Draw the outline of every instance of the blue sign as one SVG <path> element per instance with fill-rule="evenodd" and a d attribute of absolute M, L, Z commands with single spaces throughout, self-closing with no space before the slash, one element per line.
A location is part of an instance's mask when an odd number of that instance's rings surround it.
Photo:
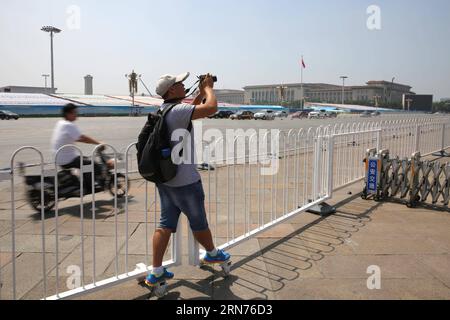
<path fill-rule="evenodd" d="M 373 194 L 377 193 L 378 177 L 378 158 L 369 158 L 368 172 L 367 175 L 367 191 L 369 194 Z"/>

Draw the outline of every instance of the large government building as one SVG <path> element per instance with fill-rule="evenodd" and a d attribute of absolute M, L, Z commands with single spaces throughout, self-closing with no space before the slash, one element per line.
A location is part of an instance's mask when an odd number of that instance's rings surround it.
<path fill-rule="evenodd" d="M 244 91 L 242 90 L 238 90 L 218 89 L 214 89 L 215 94 L 218 100 L 218 101 L 231 104 L 243 104 L 245 103 L 244 98 Z"/>
<path fill-rule="evenodd" d="M 342 86 L 322 83 L 304 83 L 303 86 L 299 83 L 294 84 L 262 85 L 248 86 L 244 87 L 244 104 L 275 103 L 299 101 L 302 99 L 302 86 L 304 92 L 303 96 L 306 102 L 337 103 L 342 103 Z M 378 102 L 395 103 L 401 103 L 404 94 L 414 94 L 411 90 L 411 86 L 385 81 L 369 81 L 363 86 L 345 86 L 344 89 L 345 102 L 373 102 L 378 98 Z"/>

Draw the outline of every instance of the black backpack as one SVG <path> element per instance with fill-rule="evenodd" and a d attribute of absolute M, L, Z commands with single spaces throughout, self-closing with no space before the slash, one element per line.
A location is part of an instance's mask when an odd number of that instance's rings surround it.
<path fill-rule="evenodd" d="M 168 129 L 165 120 L 164 122 L 165 116 L 178 104 L 174 104 L 167 107 L 163 110 L 159 109 L 157 113 L 151 113 L 148 115 L 148 119 L 140 134 L 139 135 L 137 145 L 137 159 L 139 172 L 145 180 L 158 184 L 168 182 L 176 176 L 177 170 L 177 166 L 172 161 L 171 156 L 163 157 L 162 150 L 167 149 L 171 149 Z"/>

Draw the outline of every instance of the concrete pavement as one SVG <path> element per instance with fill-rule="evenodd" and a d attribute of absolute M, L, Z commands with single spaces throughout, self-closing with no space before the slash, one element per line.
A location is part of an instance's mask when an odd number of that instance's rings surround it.
<path fill-rule="evenodd" d="M 329 299 L 450 299 L 450 279 L 448 271 L 450 266 L 450 213 L 418 208 L 410 209 L 403 205 L 392 203 L 380 203 L 361 199 L 358 194 L 361 188 L 359 183 L 338 192 L 330 202 L 338 208 L 337 214 L 327 217 L 321 217 L 308 213 L 304 213 L 232 249 L 233 263 L 231 275 L 225 279 L 219 270 L 203 269 L 187 265 L 187 257 L 184 257 L 184 265 L 172 268 L 177 277 L 170 282 L 170 292 L 164 299 Z M 124 284 L 81 297 L 81 299 L 149 299 L 149 291 L 133 280 Z M 28 286 L 21 284 L 22 299 L 42 298 L 42 283 L 30 282 Z M 105 257 L 98 260 L 110 262 L 98 267 L 103 276 L 112 276 L 114 272 L 114 249 L 104 249 Z M 366 281 L 372 275 L 367 273 L 369 266 L 379 266 L 381 273 L 381 290 L 369 290 Z M 27 261 L 27 268 L 40 269 L 38 255 L 32 248 L 23 248 L 19 258 Z M 75 238 L 66 239 L 64 254 L 69 258 L 62 264 L 67 265 L 71 263 L 70 255 L 79 256 L 72 248 L 80 240 Z M 130 265 L 143 261 L 146 255 L 138 254 L 142 248 L 131 253 L 129 260 Z M 69 219 L 62 225 L 61 234 L 72 233 L 73 224 Z M 54 272 L 49 272 L 48 291 L 53 292 L 56 278 Z M 7 255 L 2 254 L 3 273 L 10 264 Z M 49 265 L 54 259 L 54 253 L 48 252 Z M 108 230 L 111 226 L 102 226 L 104 234 L 111 234 Z M 64 284 L 68 277 L 60 275 L 60 283 Z M 119 265 L 123 267 L 124 255 L 119 256 Z M 107 239 L 101 247 L 108 248 Z M 130 225 L 132 230 L 137 225 Z M 92 280 L 88 275 L 86 281 Z"/>

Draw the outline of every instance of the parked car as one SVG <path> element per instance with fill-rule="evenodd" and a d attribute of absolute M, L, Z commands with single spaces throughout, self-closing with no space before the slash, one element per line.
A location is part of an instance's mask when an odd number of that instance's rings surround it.
<path fill-rule="evenodd" d="M 291 119 L 299 119 L 308 118 L 308 115 L 309 113 L 315 111 L 312 109 L 304 109 L 304 110 L 296 112 L 295 113 L 291 115 Z"/>
<path fill-rule="evenodd" d="M 311 119 L 320 119 L 329 118 L 333 118 L 337 117 L 337 112 L 332 111 L 328 111 L 324 109 L 317 111 L 313 111 L 308 114 L 308 118 Z"/>
<path fill-rule="evenodd" d="M 380 112 L 376 111 L 374 112 L 373 113 L 372 111 L 371 116 L 377 117 L 375 116 L 379 116 L 382 114 Z"/>
<path fill-rule="evenodd" d="M 284 111 L 279 111 L 275 112 L 274 116 L 277 118 L 287 118 L 288 116 L 288 112 Z"/>
<path fill-rule="evenodd" d="M 360 117 L 371 117 L 371 112 L 369 111 L 363 111 L 365 112 L 361 113 Z"/>
<path fill-rule="evenodd" d="M 231 115 L 230 118 L 230 119 L 235 120 L 246 120 L 253 119 L 254 113 L 250 111 L 238 111 L 238 112 Z"/>
<path fill-rule="evenodd" d="M 219 111 L 213 115 L 208 118 L 215 119 L 227 119 L 232 115 L 235 113 L 232 111 L 224 110 L 220 110 L 222 111 Z"/>
<path fill-rule="evenodd" d="M 10 111 L 4 110 L 0 110 L 0 119 L 3 120 L 7 119 L 5 120 L 13 119 L 17 120 L 19 119 L 19 115 Z"/>
<path fill-rule="evenodd" d="M 308 114 L 308 119 L 320 119 L 324 118 L 324 114 L 322 112 L 318 111 L 313 111 Z"/>
<path fill-rule="evenodd" d="M 327 117 L 332 118 L 336 118 L 338 115 L 338 113 L 334 111 L 328 111 L 326 112 L 327 116 Z"/>
<path fill-rule="evenodd" d="M 272 110 L 262 110 L 264 111 L 260 111 L 254 114 L 254 119 L 257 120 L 274 120 L 275 118 L 275 112 Z"/>
<path fill-rule="evenodd" d="M 328 117 L 328 116 L 325 110 L 316 110 L 318 111 L 313 111 L 308 114 L 308 119 L 322 119 Z"/>

